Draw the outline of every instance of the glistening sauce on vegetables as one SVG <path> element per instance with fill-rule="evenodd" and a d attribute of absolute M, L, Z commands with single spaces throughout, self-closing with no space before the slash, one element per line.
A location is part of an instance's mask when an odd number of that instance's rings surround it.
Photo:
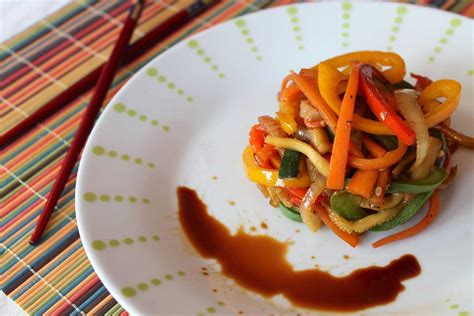
<path fill-rule="evenodd" d="M 202 257 L 216 259 L 222 267 L 222 273 L 228 277 L 233 279 L 241 286 L 267 297 L 282 294 L 295 305 L 302 307 L 338 311 L 355 311 L 392 302 L 405 287 L 400 282 L 415 277 L 420 273 L 421 269 L 415 257 L 411 255 L 405 255 L 384 267 L 370 267 L 357 270 L 344 277 L 334 277 L 329 273 L 316 269 L 296 271 L 286 259 L 287 245 L 267 236 L 255 236 L 247 234 L 241 230 L 233 237 L 226 226 L 208 214 L 206 205 L 202 202 L 194 190 L 184 187 L 179 187 L 177 191 L 179 203 L 179 218 L 182 226 L 188 238 Z"/>

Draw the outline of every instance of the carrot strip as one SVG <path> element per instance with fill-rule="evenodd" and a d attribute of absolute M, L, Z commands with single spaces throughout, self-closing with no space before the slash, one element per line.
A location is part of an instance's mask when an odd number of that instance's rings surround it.
<path fill-rule="evenodd" d="M 377 182 L 375 189 L 375 193 L 372 198 L 372 202 L 375 204 L 379 205 L 383 203 L 384 201 L 384 196 L 388 186 L 391 174 L 391 170 L 389 168 L 385 168 L 379 172 L 379 174 Z"/>
<path fill-rule="evenodd" d="M 298 86 L 292 84 L 285 89 L 281 92 L 281 101 L 288 102 L 293 102 L 300 101 L 304 98 L 304 94 L 301 91 Z"/>
<path fill-rule="evenodd" d="M 376 184 L 377 180 L 379 176 L 379 170 L 357 170 L 351 179 L 346 187 L 347 191 L 353 194 L 359 195 L 365 198 L 370 198 Z"/>
<path fill-rule="evenodd" d="M 372 246 L 375 248 L 397 241 L 411 237 L 421 232 L 427 228 L 433 221 L 439 212 L 440 200 L 439 196 L 439 192 L 436 190 L 431 197 L 430 200 L 429 210 L 423 219 L 417 224 L 405 230 L 381 239 L 373 243 Z"/>
<path fill-rule="evenodd" d="M 334 131 L 336 128 L 338 118 L 334 112 L 324 100 L 321 96 L 317 88 L 315 88 L 311 81 L 304 77 L 293 72 L 285 78 L 284 83 L 288 80 L 293 80 L 295 84 L 299 87 L 310 103 L 319 111 L 329 127 Z"/>
<path fill-rule="evenodd" d="M 356 157 L 353 155 L 348 155 L 348 163 L 349 165 L 358 169 L 368 170 L 379 169 L 383 169 L 391 166 L 398 162 L 404 155 L 406 153 L 408 146 L 403 143 L 404 142 L 399 141 L 398 148 L 392 151 L 387 152 L 383 157 L 377 158 L 368 159 Z"/>
<path fill-rule="evenodd" d="M 327 179 L 326 186 L 328 189 L 341 190 L 344 186 L 344 180 L 350 143 L 351 123 L 353 115 L 359 80 L 359 67 L 357 63 L 356 65 L 352 67 L 347 88 L 341 106 L 338 120 L 336 130 L 329 170 L 329 174 Z"/>
<path fill-rule="evenodd" d="M 356 234 L 351 234 L 341 230 L 336 224 L 332 222 L 325 207 L 319 203 L 314 206 L 316 212 L 324 223 L 339 237 L 351 246 L 355 248 L 358 245 L 360 237 Z"/>
<path fill-rule="evenodd" d="M 384 148 L 365 135 L 362 136 L 362 141 L 364 145 L 371 154 L 375 157 L 379 158 L 384 156 L 387 152 Z"/>
<path fill-rule="evenodd" d="M 349 153 L 356 157 L 364 158 L 365 157 L 361 150 L 355 143 L 351 141 L 349 145 Z"/>

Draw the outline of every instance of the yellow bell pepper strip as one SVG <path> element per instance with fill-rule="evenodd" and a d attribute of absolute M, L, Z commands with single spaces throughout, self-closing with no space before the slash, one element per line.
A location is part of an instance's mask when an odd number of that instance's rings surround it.
<path fill-rule="evenodd" d="M 276 115 L 276 119 L 279 121 L 282 128 L 288 135 L 292 135 L 298 130 L 298 125 L 295 118 L 299 112 L 299 101 L 294 102 L 280 102 L 279 110 Z"/>
<path fill-rule="evenodd" d="M 425 122 L 428 127 L 432 127 L 440 123 L 449 117 L 456 109 L 459 103 L 461 94 L 461 87 L 460 83 L 454 80 L 446 80 L 439 80 L 432 83 L 424 89 L 418 99 L 419 104 L 424 108 L 434 99 L 441 98 L 446 98 L 446 100 L 440 105 L 425 115 Z"/>
<path fill-rule="evenodd" d="M 352 155 L 349 155 L 348 160 L 348 164 L 353 167 L 358 169 L 367 170 L 382 169 L 387 168 L 393 165 L 399 161 L 403 157 L 409 147 L 399 140 L 398 144 L 398 148 L 392 151 L 387 152 L 384 156 L 378 158 L 374 158 L 370 159 L 356 157 Z"/>
<path fill-rule="evenodd" d="M 396 53 L 377 51 L 359 51 L 341 55 L 324 61 L 321 63 L 325 63 L 335 68 L 339 68 L 347 66 L 352 62 L 357 60 L 362 63 L 368 63 L 379 69 L 381 66 L 386 67 L 391 67 L 381 71 L 385 77 L 389 80 L 391 84 L 395 84 L 403 80 L 406 74 L 405 63 L 403 59 Z M 319 67 L 318 64 L 314 69 Z"/>
<path fill-rule="evenodd" d="M 242 157 L 247 176 L 249 180 L 258 184 L 266 186 L 275 186 L 293 188 L 304 188 L 308 187 L 311 183 L 311 179 L 307 171 L 301 168 L 300 171 L 300 175 L 298 178 L 280 179 L 278 177 L 278 170 L 274 169 L 268 169 L 258 166 L 255 160 L 252 149 L 249 145 L 243 152 Z"/>
<path fill-rule="evenodd" d="M 335 113 L 339 114 L 342 102 L 340 98 L 338 89 L 342 81 L 347 80 L 347 77 L 345 76 L 339 71 L 337 69 L 326 63 L 321 63 L 318 68 L 319 69 L 318 78 L 318 85 L 321 96 L 332 109 Z"/>
<path fill-rule="evenodd" d="M 360 68 L 360 87 L 366 98 L 366 101 L 375 116 L 395 134 L 399 139 L 401 141 L 407 145 L 411 145 L 416 141 L 416 136 L 413 130 L 399 117 L 395 111 L 386 101 L 381 95 L 374 82 L 374 71 L 373 67 L 367 64 L 363 64 Z"/>

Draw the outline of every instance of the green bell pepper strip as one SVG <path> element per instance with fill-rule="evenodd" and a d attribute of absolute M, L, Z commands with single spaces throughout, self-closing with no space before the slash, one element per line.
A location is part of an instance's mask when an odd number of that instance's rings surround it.
<path fill-rule="evenodd" d="M 423 206 L 426 202 L 431 196 L 433 194 L 434 190 L 426 192 L 424 192 L 416 195 L 414 199 L 409 202 L 400 213 L 399 213 L 392 219 L 382 224 L 375 226 L 370 229 L 372 231 L 384 231 L 389 230 L 399 225 L 401 225 L 409 221 Z"/>
<path fill-rule="evenodd" d="M 279 207 L 283 215 L 292 220 L 296 222 L 302 223 L 303 222 L 300 214 L 298 209 L 293 207 L 294 208 L 288 208 L 284 206 L 284 205 L 280 203 Z"/>
<path fill-rule="evenodd" d="M 364 210 L 364 209 L 359 206 L 363 198 L 345 191 L 340 191 L 333 194 L 330 199 L 331 208 L 334 212 L 348 220 L 357 220 L 362 218 L 368 215 Z"/>
<path fill-rule="evenodd" d="M 447 178 L 448 174 L 446 170 L 437 166 L 434 166 L 430 173 L 426 178 L 419 180 L 393 180 L 390 184 L 387 191 L 389 193 L 397 193 L 401 192 L 412 193 L 419 193 L 431 191 L 437 187 Z"/>

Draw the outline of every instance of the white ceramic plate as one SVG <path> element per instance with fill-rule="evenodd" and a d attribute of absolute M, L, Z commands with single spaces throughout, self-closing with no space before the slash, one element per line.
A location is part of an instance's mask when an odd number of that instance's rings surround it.
<path fill-rule="evenodd" d="M 138 314 L 185 314 L 236 313 L 241 310 L 246 314 L 294 313 L 295 309 L 277 298 L 270 302 L 239 287 L 221 275 L 215 261 L 201 259 L 183 236 L 177 216 L 176 187 L 182 185 L 195 188 L 209 207 L 210 213 L 235 231 L 241 224 L 248 231 L 254 225 L 260 234 L 268 234 L 280 240 L 293 240 L 287 257 L 297 270 L 318 266 L 336 275 L 344 275 L 355 269 L 375 264 L 383 265 L 407 253 L 415 254 L 422 267 L 422 275 L 404 283 L 406 288 L 394 303 L 363 311 L 368 314 L 397 313 L 456 315 L 462 311 L 472 312 L 473 276 L 473 251 L 472 154 L 462 149 L 454 156 L 460 171 L 454 184 L 442 194 L 442 212 L 430 229 L 414 238 L 374 250 L 369 244 L 385 234 L 368 233 L 359 248 L 351 249 L 326 228 L 313 235 L 301 224 L 291 222 L 269 206 L 253 184 L 245 178 L 240 155 L 247 142 L 248 131 L 259 115 L 272 114 L 277 110 L 276 95 L 283 77 L 292 69 L 311 66 L 324 59 L 346 52 L 360 50 L 394 50 L 405 58 L 408 71 L 426 75 L 434 79 L 451 78 L 463 83 L 462 103 L 453 117 L 453 126 L 473 135 L 473 23 L 469 19 L 437 10 L 407 5 L 382 3 L 315 3 L 266 10 L 225 23 L 192 37 L 163 54 L 145 66 L 114 98 L 100 118 L 86 146 L 80 167 L 76 201 L 80 234 L 88 256 L 100 278 L 111 293 L 128 311 Z M 268 222 L 269 230 L 259 228 L 262 221 Z M 209 277 L 202 274 L 202 266 L 209 270 Z"/>

